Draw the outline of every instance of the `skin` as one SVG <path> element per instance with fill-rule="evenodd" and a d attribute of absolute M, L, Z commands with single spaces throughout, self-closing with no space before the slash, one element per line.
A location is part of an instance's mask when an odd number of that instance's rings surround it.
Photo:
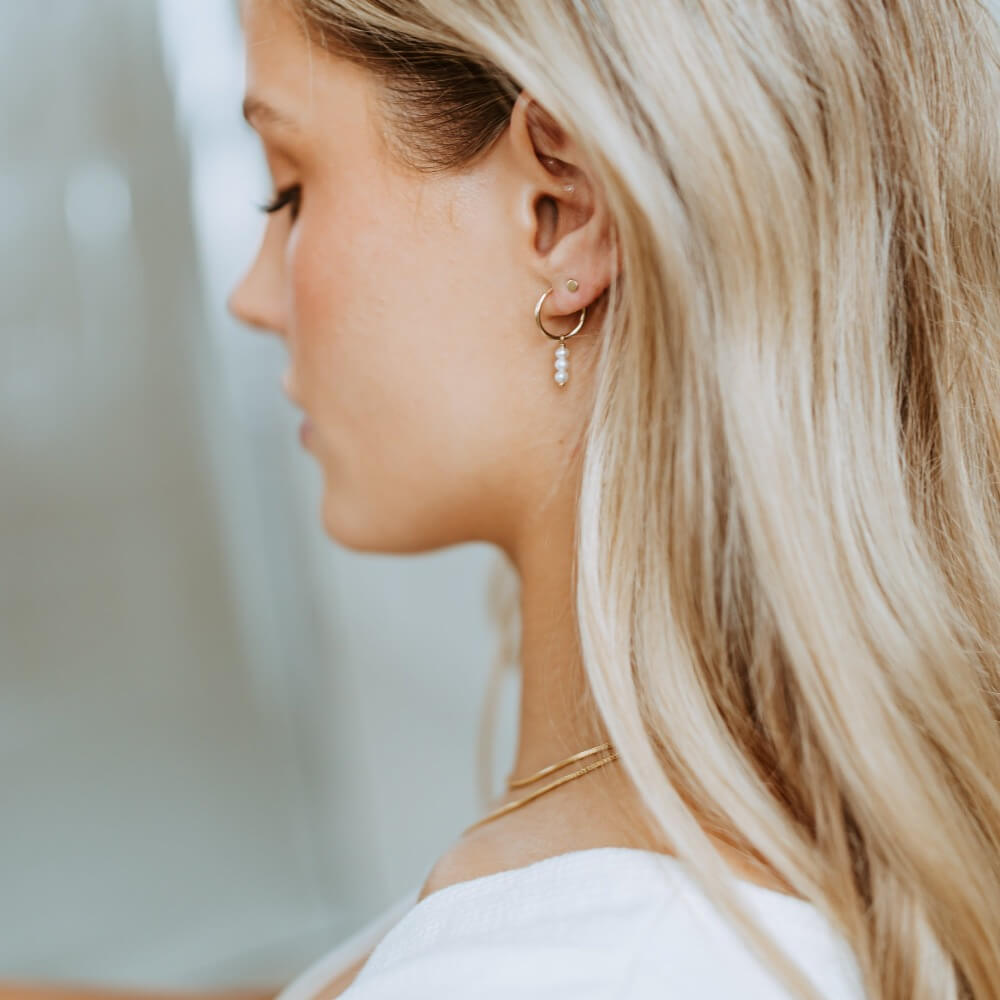
<path fill-rule="evenodd" d="M 324 477 L 320 516 L 327 536 L 346 547 L 369 552 L 416 553 L 471 541 L 489 541 L 506 551 L 521 578 L 522 682 L 517 749 L 510 777 L 517 779 L 608 739 L 575 708 L 589 701 L 572 608 L 574 510 L 580 467 L 579 433 L 588 415 L 603 294 L 617 273 L 609 212 L 579 150 L 525 92 L 516 100 L 508 128 L 484 156 L 458 171 L 428 175 L 405 168 L 380 139 L 386 126 L 376 105 L 377 83 L 364 69 L 310 49 L 285 5 L 274 0 L 241 0 L 247 60 L 247 94 L 278 110 L 285 122 L 259 111 L 252 116 L 276 191 L 301 184 L 301 202 L 270 215 L 255 259 L 228 299 L 228 310 L 250 328 L 281 338 L 289 354 L 282 388 L 311 422 L 306 447 Z M 636 795 L 615 761 L 459 838 L 432 867 L 420 898 L 456 882 L 526 865 L 552 855 L 604 845 L 674 851 L 645 821 Z M 586 326 L 570 340 L 570 382 L 561 388 L 553 380 L 554 344 L 534 325 L 535 302 L 550 287 L 541 315 L 548 330 L 567 334 L 587 306 Z M 109 1000 L 122 994 L 13 986 L 0 1000 Z M 750 868 L 727 844 L 715 842 L 738 876 L 781 892 L 781 882 Z M 327 984 L 316 1000 L 338 997 L 362 967 L 366 955 Z M 529 789 L 517 789 L 495 801 L 495 807 L 521 798 Z M 264 1000 L 272 991 L 214 996 Z"/>

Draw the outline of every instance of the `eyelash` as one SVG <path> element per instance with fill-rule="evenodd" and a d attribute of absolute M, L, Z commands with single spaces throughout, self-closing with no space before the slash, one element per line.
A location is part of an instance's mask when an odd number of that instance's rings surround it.
<path fill-rule="evenodd" d="M 257 206 L 266 213 L 276 213 L 290 203 L 292 207 L 290 218 L 294 221 L 298 214 L 301 195 L 301 186 L 297 184 L 279 191 L 267 204 Z"/>

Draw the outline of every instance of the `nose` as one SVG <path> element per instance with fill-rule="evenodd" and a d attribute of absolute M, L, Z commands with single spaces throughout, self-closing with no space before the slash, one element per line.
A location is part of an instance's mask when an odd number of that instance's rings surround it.
<path fill-rule="evenodd" d="M 254 272 L 252 268 L 232 289 L 227 300 L 227 308 L 231 315 L 243 323 L 258 330 L 273 332 L 282 336 L 280 317 L 274 303 L 275 297 L 265 295 L 260 283 L 254 281 Z"/>

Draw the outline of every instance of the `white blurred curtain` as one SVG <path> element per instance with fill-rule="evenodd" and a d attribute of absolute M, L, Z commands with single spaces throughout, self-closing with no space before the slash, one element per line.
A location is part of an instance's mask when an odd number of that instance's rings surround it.
<path fill-rule="evenodd" d="M 59 0 L 43 5 L 0 0 L 0 788 L 0 979 L 75 980 L 181 988 L 284 981 L 411 886 L 476 813 L 475 745 L 494 639 L 485 616 L 484 585 L 496 552 L 478 544 L 406 559 L 348 552 L 324 538 L 318 523 L 321 478 L 295 437 L 296 416 L 279 391 L 286 353 L 277 340 L 247 331 L 225 314 L 225 295 L 252 259 L 263 218 L 252 205 L 270 193 L 259 149 L 240 119 L 243 48 L 232 0 Z M 499 767 L 512 747 L 515 691 L 507 691 L 501 713 Z"/>

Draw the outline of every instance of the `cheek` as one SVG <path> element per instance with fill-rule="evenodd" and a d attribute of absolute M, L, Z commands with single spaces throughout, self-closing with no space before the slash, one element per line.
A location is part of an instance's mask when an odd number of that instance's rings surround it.
<path fill-rule="evenodd" d="M 317 431 L 317 455 L 326 472 L 328 514 L 355 536 L 363 531 L 357 520 L 373 522 L 372 533 L 384 532 L 386 523 L 409 524 L 419 535 L 447 518 L 456 526 L 481 504 L 481 498 L 505 464 L 505 452 L 517 454 L 518 422 L 524 411 L 515 405 L 529 360 L 513 321 L 510 289 L 504 289 L 505 272 L 494 263 L 505 256 L 476 235 L 455 227 L 436 213 L 415 213 L 411 205 L 382 200 L 376 212 L 360 198 L 321 218 L 318 213 L 301 229 L 290 271 L 294 304 L 292 351 L 307 405 Z M 529 306 L 520 320 L 532 321 Z"/>
<path fill-rule="evenodd" d="M 504 343 L 496 336 L 503 275 L 487 264 L 492 255 L 479 236 L 450 221 L 449 189 L 422 189 L 418 195 L 410 188 L 381 181 L 338 192 L 326 206 L 319 205 L 301 233 L 293 265 L 294 328 L 301 332 L 303 351 L 310 355 L 310 365 L 336 379 L 338 371 L 365 390 L 363 400 L 391 395 L 392 408 L 401 417 L 427 414 L 426 402 L 450 393 L 498 368 L 496 352 Z"/>
<path fill-rule="evenodd" d="M 314 384 L 316 404 L 322 404 L 331 389 L 351 416 L 373 418 L 384 413 L 384 419 L 403 419 L 425 409 L 420 403 L 439 389 L 438 380 L 448 381 L 441 365 L 448 360 L 448 333 L 440 323 L 426 324 L 426 313 L 439 301 L 434 285 L 440 273 L 433 263 L 437 255 L 425 235 L 420 251 L 413 253 L 409 236 L 401 227 L 361 214 L 341 213 L 328 226 L 317 225 L 300 240 L 292 272 L 294 349 L 302 357 L 303 377 Z"/>

